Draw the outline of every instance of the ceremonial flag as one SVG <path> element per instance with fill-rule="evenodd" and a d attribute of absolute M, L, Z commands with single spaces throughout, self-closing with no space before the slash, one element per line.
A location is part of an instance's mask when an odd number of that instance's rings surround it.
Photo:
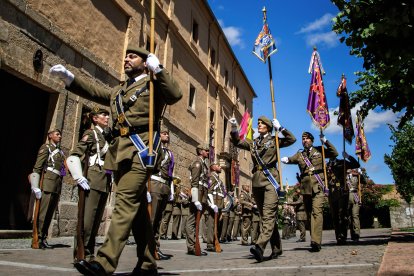
<path fill-rule="evenodd" d="M 323 83 L 322 76 L 324 73 L 320 57 L 318 53 L 315 48 L 312 54 L 311 60 L 308 72 L 312 74 L 311 79 L 307 109 L 307 111 L 310 115 L 313 121 L 320 129 L 324 129 L 329 125 L 330 119 L 328 108 L 328 106 Z"/>
<path fill-rule="evenodd" d="M 252 121 L 252 117 L 251 119 L 250 117 L 248 126 L 247 130 L 248 128 L 247 132 L 246 139 L 253 140 L 253 136 Z"/>
<path fill-rule="evenodd" d="M 340 97 L 339 113 L 338 118 L 337 124 L 342 125 L 343 129 L 343 135 L 345 140 L 350 144 L 351 144 L 354 137 L 354 131 L 352 123 L 351 111 L 350 109 L 349 98 L 346 86 L 346 78 L 342 75 L 342 79 L 337 91 L 337 96 Z"/>
<path fill-rule="evenodd" d="M 244 114 L 243 115 L 242 119 L 240 123 L 239 134 L 240 139 L 243 140 L 244 140 L 246 135 L 248 132 L 248 127 L 250 116 L 247 107 L 246 110 Z"/>
<path fill-rule="evenodd" d="M 355 146 L 355 152 L 356 154 L 362 161 L 367 162 L 371 157 L 371 153 L 365 136 L 364 129 L 364 124 L 363 124 L 361 116 L 357 113 L 356 120 L 356 130 L 357 130 Z"/>
<path fill-rule="evenodd" d="M 264 13 L 263 20 L 263 26 L 255 41 L 254 47 L 253 48 L 253 52 L 258 58 L 264 62 L 266 62 L 267 58 L 274 54 L 277 50 L 274 38 L 271 34 L 267 21 L 266 13 Z"/>

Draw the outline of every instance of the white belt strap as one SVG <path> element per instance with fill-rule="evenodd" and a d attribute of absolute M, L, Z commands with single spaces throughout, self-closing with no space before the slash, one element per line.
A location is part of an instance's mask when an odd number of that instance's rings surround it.
<path fill-rule="evenodd" d="M 61 175 L 60 171 L 55 169 L 51 167 L 47 167 L 47 170 L 52 172 L 60 176 Z"/>
<path fill-rule="evenodd" d="M 166 183 L 166 180 L 158 176 L 152 175 L 151 174 L 151 179 L 155 180 L 164 184 Z"/>

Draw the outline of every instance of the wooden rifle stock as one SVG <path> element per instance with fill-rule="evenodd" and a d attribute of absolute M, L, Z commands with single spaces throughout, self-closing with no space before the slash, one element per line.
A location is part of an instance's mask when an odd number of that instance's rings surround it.
<path fill-rule="evenodd" d="M 201 256 L 201 250 L 199 236 L 199 227 L 201 216 L 201 211 L 199 210 L 197 210 L 196 219 L 195 236 L 195 255 L 197 256 Z"/>
<path fill-rule="evenodd" d="M 222 252 L 220 244 L 218 238 L 218 213 L 214 213 L 214 238 L 215 250 L 217 253 L 221 253 Z"/>
<path fill-rule="evenodd" d="M 33 218 L 33 222 L 32 241 L 31 248 L 35 249 L 39 249 L 39 245 L 38 228 L 38 224 L 37 226 L 39 213 L 40 205 L 40 199 L 37 199 L 35 196 L 35 208 Z M 42 187 L 44 174 L 43 172 L 40 180 L 39 185 L 40 190 L 42 190 Z M 30 174 L 29 177 L 29 184 L 30 182 Z"/>
<path fill-rule="evenodd" d="M 85 259 L 84 237 L 84 223 L 85 201 L 85 192 L 82 187 L 78 187 L 78 193 L 79 197 L 78 202 L 78 212 L 77 216 L 78 220 L 77 227 L 77 243 L 76 258 L 78 262 Z M 86 153 L 84 161 L 85 160 L 83 172 L 83 176 L 87 179 L 87 175 L 89 166 L 89 155 L 88 148 Z"/>

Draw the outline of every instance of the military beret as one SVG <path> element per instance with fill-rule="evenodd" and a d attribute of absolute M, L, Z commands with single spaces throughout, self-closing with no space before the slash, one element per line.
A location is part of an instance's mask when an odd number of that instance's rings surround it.
<path fill-rule="evenodd" d="M 220 166 L 220 164 L 216 161 L 213 161 L 210 165 L 210 167 L 216 166 L 214 165 Z"/>
<path fill-rule="evenodd" d="M 160 129 L 160 133 L 164 133 L 165 132 L 169 133 L 169 129 L 165 126 L 162 126 Z"/>
<path fill-rule="evenodd" d="M 144 59 L 145 61 L 147 58 L 147 57 L 150 53 L 150 52 L 143 48 L 141 48 L 136 45 L 134 45 L 130 44 L 127 48 L 126 53 L 134 53 L 138 55 Z"/>
<path fill-rule="evenodd" d="M 260 116 L 258 119 L 258 121 L 262 121 L 267 127 L 268 125 L 269 130 L 271 131 L 273 129 L 273 125 L 270 119 L 269 119 L 265 116 Z"/>
<path fill-rule="evenodd" d="M 302 137 L 308 137 L 313 143 L 314 139 L 314 136 L 309 132 L 303 132 L 302 135 Z"/>
<path fill-rule="evenodd" d="M 50 129 L 48 132 L 48 134 L 50 134 L 56 132 L 62 133 L 60 129 L 56 128 L 52 128 L 54 129 Z"/>
<path fill-rule="evenodd" d="M 209 150 L 209 145 L 205 144 L 199 144 L 197 147 L 197 149 L 202 150 L 210 151 Z"/>
<path fill-rule="evenodd" d="M 97 106 L 96 106 L 94 107 L 93 107 L 89 114 L 91 115 L 89 116 L 92 116 L 104 113 L 105 114 L 109 115 L 109 111 L 105 109 L 101 108 Z"/>

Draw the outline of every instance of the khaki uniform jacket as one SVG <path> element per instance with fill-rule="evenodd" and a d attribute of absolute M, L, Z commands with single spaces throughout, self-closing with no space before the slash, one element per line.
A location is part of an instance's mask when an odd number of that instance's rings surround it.
<path fill-rule="evenodd" d="M 252 215 L 253 204 L 253 200 L 251 196 L 246 192 L 245 191 L 241 191 L 240 196 L 240 204 L 242 208 L 242 213 L 240 214 L 244 217 L 248 216 L 249 217 L 253 216 Z"/>
<path fill-rule="evenodd" d="M 288 158 L 288 164 L 297 164 L 301 173 L 301 193 L 304 195 L 311 195 L 313 190 L 316 194 L 319 190 L 319 184 L 316 178 L 313 174 L 309 169 L 304 160 L 302 154 L 306 155 L 306 151 L 300 150 L 294 155 Z M 324 180 L 324 176 L 322 154 L 322 147 L 320 146 L 310 148 L 308 159 L 314 167 L 314 171 L 318 173 L 323 182 Z M 336 149 L 333 144 L 327 141 L 325 151 L 325 158 L 333 158 L 339 155 Z"/>
<path fill-rule="evenodd" d="M 208 192 L 208 181 L 207 177 L 208 173 L 208 168 L 205 162 L 205 160 L 203 160 L 199 157 L 191 164 L 189 168 L 191 177 L 191 188 L 197 188 L 198 190 L 198 199 L 200 203 L 207 204 Z"/>
<path fill-rule="evenodd" d="M 254 164 L 252 181 L 252 187 L 264 187 L 270 183 L 266 176 L 264 174 L 258 163 L 252 151 L 256 149 L 260 157 L 271 173 L 279 183 L 279 173 L 276 168 L 277 164 L 277 152 L 275 140 L 275 137 L 269 134 L 263 138 L 263 141 L 259 142 L 259 138 L 254 139 L 254 141 L 248 140 L 247 139 L 243 141 L 239 139 L 239 136 L 237 132 L 231 132 L 232 142 L 237 147 L 245 150 L 249 150 L 252 154 L 252 160 Z M 283 128 L 282 133 L 285 137 L 283 138 L 278 137 L 279 141 L 279 148 L 287 147 L 295 143 L 296 139 L 294 135 L 289 131 Z"/>
<path fill-rule="evenodd" d="M 136 91 L 147 85 L 149 81 L 149 75 L 135 82 L 127 88 L 127 81 L 115 87 L 110 91 L 95 86 L 93 82 L 84 81 L 83 79 L 75 77 L 75 79 L 67 89 L 80 96 L 92 101 L 105 105 L 110 105 L 113 122 L 116 122 L 112 129 L 119 130 L 120 126 L 117 120 L 118 115 L 116 109 L 116 96 L 121 93 L 124 106 Z M 155 75 L 154 86 L 154 132 L 157 128 L 157 125 L 161 117 L 165 105 L 170 105 L 175 103 L 182 98 L 182 93 L 179 87 L 170 76 L 166 69 Z M 149 119 L 149 89 L 139 95 L 137 100 L 125 113 L 126 118 L 133 127 L 143 127 L 144 130 L 137 132 L 145 144 L 148 145 L 148 131 Z M 109 147 L 105 161 L 105 168 L 111 170 L 117 170 L 118 163 L 126 159 L 131 159 L 138 151 L 128 136 L 119 136 L 114 138 Z M 158 158 L 158 167 L 161 158 Z M 161 153 L 161 147 L 158 152 Z"/>
<path fill-rule="evenodd" d="M 222 182 L 219 177 L 219 176 L 216 172 L 212 172 L 211 177 L 211 185 L 208 190 L 208 194 L 211 194 L 213 197 L 214 203 L 219 209 L 223 209 L 224 207 L 224 192 L 225 190 Z"/>
<path fill-rule="evenodd" d="M 293 197 L 295 201 L 287 204 L 294 206 L 296 215 L 296 219 L 299 220 L 306 221 L 307 219 L 307 215 L 305 210 L 305 206 L 303 200 L 303 196 L 301 195 Z"/>
<path fill-rule="evenodd" d="M 95 130 L 89 129 L 85 131 L 82 138 L 78 143 L 75 149 L 72 150 L 71 155 L 77 156 L 81 159 L 88 151 L 89 159 L 97 153 L 97 145 L 99 144 L 100 152 L 105 146 L 106 142 L 105 138 L 102 133 L 98 128 L 93 129 Z M 89 160 L 84 160 L 84 166 L 88 165 L 87 175 L 85 176 L 88 180 L 91 189 L 97 190 L 97 191 L 109 193 L 110 191 L 110 183 L 108 180 L 108 176 L 105 169 L 100 165 L 98 164 L 98 160 L 96 160 L 95 165 L 89 166 Z M 101 161 L 104 161 L 106 154 L 101 152 L 100 157 Z M 98 140 L 96 140 L 95 133 L 97 134 Z M 98 157 L 95 158 L 98 159 Z"/>
<path fill-rule="evenodd" d="M 32 172 L 37 172 L 40 176 L 44 173 L 42 185 L 42 190 L 46 192 L 57 193 L 61 192 L 62 181 L 62 177 L 60 172 L 62 172 L 64 168 L 64 163 L 65 157 L 62 150 L 54 145 L 50 143 L 46 143 L 41 146 L 38 152 L 37 158 Z M 56 149 L 58 149 L 57 153 L 51 156 Z M 55 172 L 50 171 L 47 168 L 53 169 Z M 59 172 L 59 174 L 56 173 Z"/>

